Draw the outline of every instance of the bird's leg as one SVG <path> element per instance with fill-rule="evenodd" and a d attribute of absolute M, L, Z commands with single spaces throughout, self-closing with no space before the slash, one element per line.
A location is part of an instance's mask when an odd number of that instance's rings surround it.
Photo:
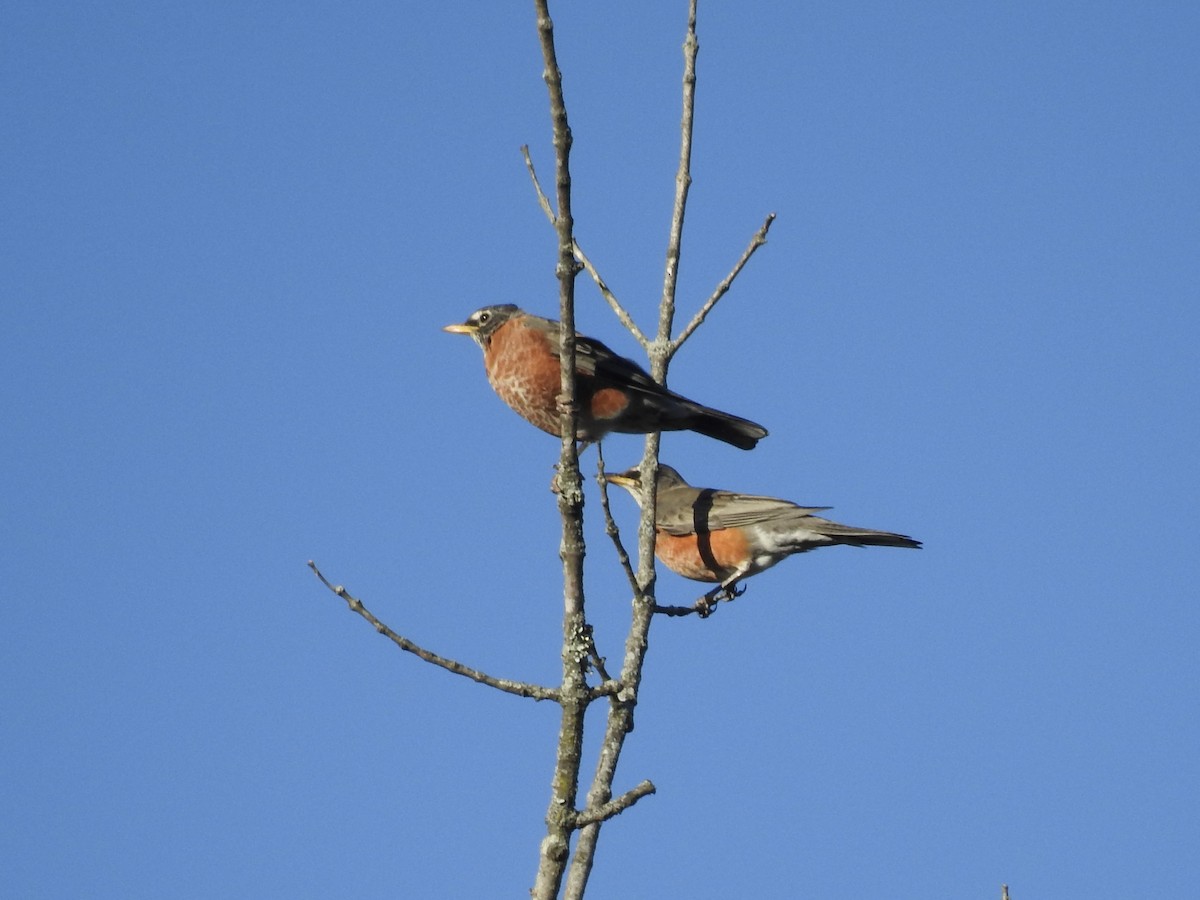
<path fill-rule="evenodd" d="M 736 570 L 729 576 L 723 580 L 719 586 L 711 591 L 706 597 L 712 596 L 716 602 L 731 601 L 742 595 L 746 590 L 745 586 L 739 585 L 739 580 L 745 576 L 749 570 L 749 566 L 743 566 Z"/>

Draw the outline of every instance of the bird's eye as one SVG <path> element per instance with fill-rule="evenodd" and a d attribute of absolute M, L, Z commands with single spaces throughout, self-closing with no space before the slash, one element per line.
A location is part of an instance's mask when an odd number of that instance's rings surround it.
<path fill-rule="evenodd" d="M 486 311 L 479 314 L 478 319 L 479 324 L 485 324 L 491 317 L 491 313 Z"/>

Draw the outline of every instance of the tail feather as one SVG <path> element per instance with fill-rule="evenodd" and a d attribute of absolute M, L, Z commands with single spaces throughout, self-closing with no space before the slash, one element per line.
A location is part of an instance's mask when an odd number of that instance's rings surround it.
<path fill-rule="evenodd" d="M 822 521 L 813 529 L 829 538 L 835 543 L 856 546 L 884 546 L 920 549 L 923 543 L 903 534 L 846 526 L 831 522 Z"/>
<path fill-rule="evenodd" d="M 698 411 L 688 422 L 688 430 L 722 441 L 744 450 L 753 449 L 759 440 L 767 436 L 768 432 L 764 427 L 748 420 L 706 407 L 698 407 Z"/>

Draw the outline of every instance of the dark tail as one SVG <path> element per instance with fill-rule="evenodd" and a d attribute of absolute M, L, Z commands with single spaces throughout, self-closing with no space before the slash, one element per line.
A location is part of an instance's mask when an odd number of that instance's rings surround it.
<path fill-rule="evenodd" d="M 759 440 L 769 435 L 767 430 L 759 424 L 713 409 L 697 405 L 697 412 L 689 421 L 687 426 L 688 430 L 722 441 L 744 450 L 753 449 Z"/>
<path fill-rule="evenodd" d="M 834 543 L 856 546 L 885 546 L 920 549 L 923 543 L 908 536 L 895 533 L 846 526 L 812 517 L 816 520 L 813 524 L 813 530 L 827 537 Z"/>

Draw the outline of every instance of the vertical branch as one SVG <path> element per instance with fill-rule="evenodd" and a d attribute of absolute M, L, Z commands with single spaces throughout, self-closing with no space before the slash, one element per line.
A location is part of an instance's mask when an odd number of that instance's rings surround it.
<path fill-rule="evenodd" d="M 643 663 L 648 647 L 648 634 L 655 607 L 654 596 L 643 589 L 634 597 L 632 622 L 627 636 L 624 660 L 620 677 L 621 689 L 612 701 L 595 774 L 587 796 L 587 809 L 601 807 L 611 800 L 615 772 L 627 734 L 633 730 L 633 716 L 642 675 Z M 593 865 L 602 821 L 597 821 L 583 826 L 580 831 L 564 894 L 565 900 L 580 900 L 583 896 Z"/>
<path fill-rule="evenodd" d="M 551 798 L 546 818 L 547 832 L 540 848 L 538 871 L 531 895 L 539 900 L 552 900 L 557 897 L 568 858 L 571 837 L 575 826 L 575 808 L 588 692 L 585 675 L 588 653 L 588 636 L 584 617 L 583 562 L 585 551 L 582 524 L 583 497 L 576 442 L 578 412 L 575 379 L 574 283 L 578 267 L 574 256 L 573 219 L 571 210 L 569 160 L 572 139 L 563 95 L 561 73 L 557 63 L 548 0 L 535 0 L 539 40 L 544 58 L 544 77 L 548 90 L 556 156 L 555 179 L 557 210 L 558 259 L 556 271 L 560 286 L 561 355 L 559 407 L 562 445 L 558 475 L 558 503 L 563 525 L 561 551 L 564 578 L 563 679 L 559 695 L 562 712 Z"/>
<path fill-rule="evenodd" d="M 622 689 L 612 701 L 594 778 L 587 796 L 587 809 L 595 808 L 611 800 L 613 780 L 626 735 L 634 729 L 634 715 L 655 604 L 654 529 L 657 497 L 655 489 L 646 491 L 639 526 L 639 589 L 634 597 L 632 621 L 627 637 L 621 676 Z M 699 46 L 696 33 L 697 0 L 689 0 L 687 35 L 683 44 L 684 56 L 680 154 L 656 341 L 649 345 L 650 372 L 657 382 L 665 384 L 672 349 L 671 339 L 682 234 L 688 192 L 691 183 L 690 168 L 696 77 L 696 60 Z M 581 828 L 564 895 L 567 900 L 581 900 L 590 876 L 602 821 Z M 649 434 L 641 464 L 642 483 L 654 486 L 657 474 L 660 434 Z"/>
<path fill-rule="evenodd" d="M 683 226 L 688 194 L 691 185 L 690 166 L 696 81 L 696 62 L 699 46 L 696 33 L 697 0 L 689 0 L 688 29 L 683 47 L 684 55 L 683 96 L 682 100 L 680 157 L 676 177 L 676 189 L 667 252 L 657 340 L 665 346 L 670 340 L 674 314 L 675 296 L 680 258 Z M 650 357 L 652 376 L 664 383 L 669 356 L 665 353 L 656 353 L 652 350 Z"/>

